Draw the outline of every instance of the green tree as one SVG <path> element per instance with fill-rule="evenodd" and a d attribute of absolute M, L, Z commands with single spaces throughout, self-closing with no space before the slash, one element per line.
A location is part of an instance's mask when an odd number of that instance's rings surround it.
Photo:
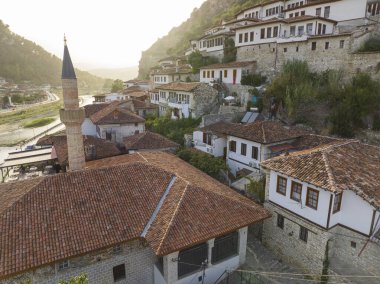
<path fill-rule="evenodd" d="M 258 180 L 255 180 L 249 177 L 245 177 L 249 182 L 247 186 L 247 189 L 248 193 L 261 203 L 264 203 L 265 199 L 265 191 L 266 179 L 264 175 L 263 177 Z"/>
<path fill-rule="evenodd" d="M 118 92 L 123 90 L 123 81 L 119 79 L 115 79 L 117 80 L 114 80 L 111 88 L 111 92 L 114 93 Z"/>
<path fill-rule="evenodd" d="M 146 128 L 150 131 L 158 133 L 172 140 L 181 145 L 185 144 L 184 143 L 184 135 L 187 134 L 193 133 L 194 129 L 199 125 L 200 119 L 187 118 L 175 120 L 170 119 L 170 112 L 168 112 L 168 115 L 159 117 L 151 118 L 146 118 Z"/>
<path fill-rule="evenodd" d="M 234 40 L 230 38 L 226 38 L 224 44 L 224 52 L 223 63 L 226 63 L 236 61 L 236 57 L 237 49 L 236 49 Z"/>
<path fill-rule="evenodd" d="M 261 74 L 250 74 L 242 76 L 241 83 L 243 85 L 256 86 L 260 86 L 262 85 L 266 82 L 267 78 L 266 76 L 262 76 Z"/>
<path fill-rule="evenodd" d="M 204 60 L 202 54 L 197 50 L 189 55 L 188 60 L 189 64 L 192 66 L 193 72 L 194 74 L 199 73 L 200 69 L 200 67 L 204 66 Z"/>
<path fill-rule="evenodd" d="M 220 178 L 220 174 L 222 170 L 226 170 L 227 168 L 225 161 L 221 158 L 210 155 L 194 149 L 185 148 L 178 151 L 177 156 L 186 161 L 195 167 L 209 175 L 217 179 Z"/>

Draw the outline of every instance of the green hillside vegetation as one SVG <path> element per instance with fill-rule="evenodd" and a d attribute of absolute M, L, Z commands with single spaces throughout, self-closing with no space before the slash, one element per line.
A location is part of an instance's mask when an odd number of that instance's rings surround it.
<path fill-rule="evenodd" d="M 231 20 L 240 11 L 250 7 L 258 3 L 265 2 L 261 0 L 206 0 L 199 9 L 194 9 L 189 19 L 188 19 L 179 26 L 174 28 L 165 36 L 159 39 L 147 50 L 143 52 L 139 64 L 139 78 L 143 79 L 148 77 L 149 69 L 157 64 L 158 60 L 167 56 L 178 55 L 183 55 L 190 45 L 189 41 L 192 39 L 196 39 L 201 37 L 205 30 L 221 23 L 221 21 L 227 19 Z"/>
<path fill-rule="evenodd" d="M 61 84 L 61 68 L 62 64 L 60 59 L 56 56 L 49 53 L 36 44 L 10 31 L 9 27 L 0 20 L 0 76 L 15 83 L 19 83 L 23 81 L 30 81 L 36 84 L 43 84 L 48 83 L 56 86 Z M 76 70 L 76 74 L 78 78 L 78 83 L 80 88 L 100 89 L 104 84 L 104 79 L 92 75 L 87 72 Z"/>
<path fill-rule="evenodd" d="M 317 129 L 344 137 L 353 137 L 357 130 L 367 129 L 371 125 L 374 130 L 380 130 L 380 111 L 378 106 L 380 105 L 380 82 L 373 80 L 367 73 L 358 73 L 349 79 L 344 73 L 334 70 L 329 70 L 321 73 L 315 72 L 311 72 L 306 62 L 294 60 L 286 63 L 283 68 L 282 72 L 276 77 L 268 87 L 265 95 L 265 99 L 267 107 L 271 98 L 274 98 L 280 108 L 281 115 L 291 123 L 304 123 Z"/>

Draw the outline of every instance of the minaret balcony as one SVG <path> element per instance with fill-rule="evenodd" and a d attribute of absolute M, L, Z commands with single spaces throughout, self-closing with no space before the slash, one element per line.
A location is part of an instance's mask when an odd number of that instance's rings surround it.
<path fill-rule="evenodd" d="M 60 109 L 60 118 L 63 124 L 64 123 L 65 125 L 70 124 L 82 124 L 84 120 L 85 116 L 84 109 L 82 108 L 78 108 L 80 109 L 70 110 Z"/>

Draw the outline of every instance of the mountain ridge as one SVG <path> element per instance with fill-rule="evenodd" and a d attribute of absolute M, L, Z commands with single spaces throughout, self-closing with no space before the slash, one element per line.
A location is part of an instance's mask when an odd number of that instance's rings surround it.
<path fill-rule="evenodd" d="M 61 76 L 62 60 L 47 51 L 37 44 L 11 31 L 7 25 L 0 20 L 0 76 L 15 83 L 19 83 L 23 81 L 30 81 L 36 84 L 50 84 L 56 86 L 61 85 Z M 95 76 L 87 72 L 78 69 L 74 69 L 78 78 L 78 86 L 82 88 L 99 89 L 103 87 L 106 79 Z"/>
<path fill-rule="evenodd" d="M 189 46 L 189 40 L 202 36 L 205 30 L 220 23 L 223 19 L 231 19 L 239 12 L 256 4 L 267 2 L 262 0 L 206 0 L 199 9 L 195 8 L 191 14 L 191 16 L 180 25 L 171 29 L 166 36 L 160 38 L 148 49 L 142 52 L 141 58 L 139 62 L 139 79 L 146 79 L 149 73 L 149 69 L 157 64 L 158 60 L 167 56 L 182 55 Z"/>

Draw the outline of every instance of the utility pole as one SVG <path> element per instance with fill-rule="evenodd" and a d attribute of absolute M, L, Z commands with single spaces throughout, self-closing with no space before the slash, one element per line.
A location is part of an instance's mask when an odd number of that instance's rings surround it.
<path fill-rule="evenodd" d="M 207 266 L 207 258 L 204 262 L 203 261 L 201 265 L 202 269 L 201 267 L 202 271 L 202 284 L 204 284 L 205 274 L 205 270 Z"/>

